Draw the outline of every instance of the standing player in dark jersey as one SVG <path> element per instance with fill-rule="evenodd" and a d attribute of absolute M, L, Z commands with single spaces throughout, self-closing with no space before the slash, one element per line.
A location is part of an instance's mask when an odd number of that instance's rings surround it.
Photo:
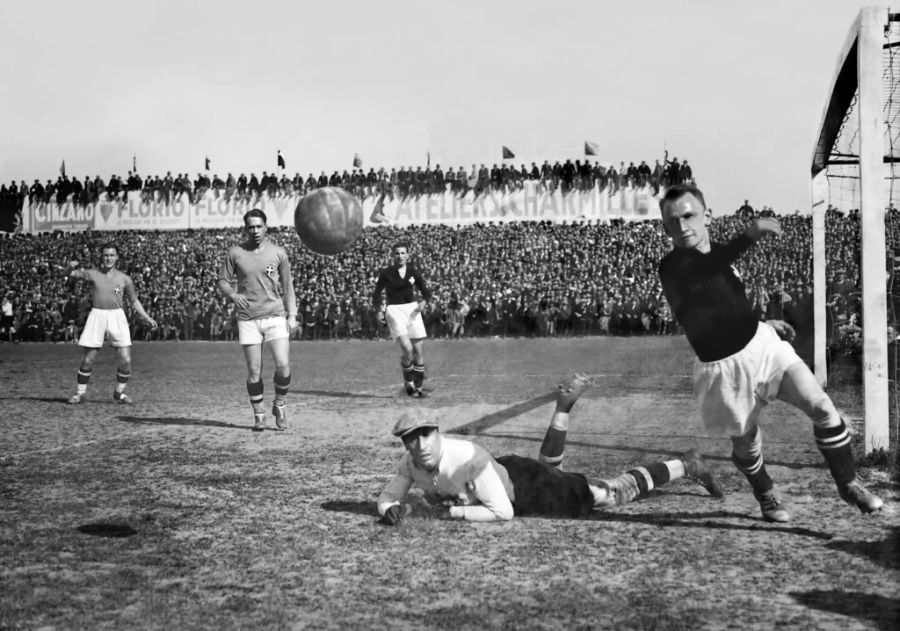
<path fill-rule="evenodd" d="M 110 242 L 101 246 L 101 263 L 98 269 L 72 269 L 69 274 L 70 282 L 81 279 L 93 284 L 92 306 L 78 343 L 85 349 L 77 377 L 77 392 L 67 400 L 69 404 L 81 404 L 86 393 L 97 354 L 107 338 L 118 353 L 117 382 L 113 396 L 114 400 L 122 404 L 131 404 L 132 400 L 124 391 L 131 374 L 131 338 L 127 318 L 123 308 L 126 300 L 143 319 L 153 327 L 157 326 L 155 320 L 147 314 L 138 298 L 131 277 L 115 268 L 118 257 L 117 247 Z M 69 264 L 76 268 L 78 264 Z"/>
<path fill-rule="evenodd" d="M 877 512 L 884 502 L 867 490 L 856 477 L 849 430 L 816 378 L 787 341 L 795 336 L 792 327 L 781 320 L 758 321 L 732 262 L 765 234 L 781 235 L 781 225 L 773 218 L 754 219 L 745 232 L 724 245 L 710 242 L 707 226 L 711 216 L 701 191 L 690 185 L 676 185 L 669 189 L 660 203 L 664 227 L 676 247 L 662 261 L 659 268 L 664 293 L 697 356 L 694 368 L 694 389 L 706 428 L 730 434 L 733 446 L 732 461 L 750 482 L 766 521 L 786 522 L 790 517 L 766 470 L 763 458 L 761 432 L 757 423 L 764 406 L 777 399 L 797 407 L 812 420 L 815 440 L 827 463 L 842 498 L 865 513 Z"/>
<path fill-rule="evenodd" d="M 237 312 L 239 338 L 248 368 L 247 389 L 254 415 L 253 431 L 263 431 L 266 426 L 266 416 L 263 401 L 264 385 L 261 377 L 263 344 L 268 343 L 275 365 L 274 384 L 275 396 L 272 409 L 276 430 L 285 430 L 287 425 L 286 398 L 291 381 L 290 351 L 290 334 L 297 326 L 297 308 L 292 280 L 290 262 L 286 251 L 266 238 L 267 218 L 261 209 L 253 209 L 243 215 L 246 241 L 229 249 L 221 268 L 218 283 L 220 291 L 234 302 Z"/>
<path fill-rule="evenodd" d="M 374 292 L 373 303 L 379 322 L 387 321 L 392 339 L 396 340 L 401 352 L 400 361 L 406 394 L 411 397 L 426 398 L 427 394 L 422 388 L 425 370 L 424 357 L 424 340 L 427 335 L 421 312 L 431 298 L 431 293 L 421 273 L 408 263 L 409 255 L 409 246 L 404 242 L 399 242 L 392 247 L 393 265 L 384 268 L 379 274 Z M 414 287 L 419 289 L 422 299 L 418 302 L 414 300 Z M 386 308 L 382 310 L 382 291 L 386 294 Z"/>

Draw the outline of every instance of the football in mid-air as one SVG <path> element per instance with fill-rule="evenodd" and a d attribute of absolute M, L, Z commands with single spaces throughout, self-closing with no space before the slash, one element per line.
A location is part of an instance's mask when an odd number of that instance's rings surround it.
<path fill-rule="evenodd" d="M 300 199 L 295 210 L 294 225 L 300 239 L 308 249 L 320 254 L 333 255 L 345 250 L 353 244 L 362 232 L 364 220 L 362 207 L 358 199 L 343 189 L 335 187 L 324 187 L 311 192 Z"/>

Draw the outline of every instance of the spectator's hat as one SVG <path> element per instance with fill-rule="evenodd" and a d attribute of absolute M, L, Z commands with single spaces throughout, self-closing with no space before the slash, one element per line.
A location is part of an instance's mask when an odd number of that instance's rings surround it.
<path fill-rule="evenodd" d="M 402 438 L 409 433 L 421 428 L 439 428 L 439 424 L 422 410 L 404 412 L 397 421 L 392 431 L 393 435 L 397 437 Z"/>

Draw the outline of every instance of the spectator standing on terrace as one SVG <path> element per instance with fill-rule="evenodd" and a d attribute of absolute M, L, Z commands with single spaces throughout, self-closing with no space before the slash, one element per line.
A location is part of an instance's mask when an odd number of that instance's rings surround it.
<path fill-rule="evenodd" d="M 12 342 L 15 333 L 14 322 L 14 307 L 12 299 L 13 293 L 7 291 L 3 293 L 2 302 L 0 305 L 0 341 Z"/>
<path fill-rule="evenodd" d="M 382 269 L 377 278 L 372 303 L 377 315 L 379 323 L 387 322 L 392 339 L 396 341 L 400 349 L 400 361 L 406 394 L 411 397 L 425 398 L 429 395 L 422 389 L 425 376 L 424 341 L 427 336 L 422 314 L 432 296 L 431 292 L 421 272 L 409 263 L 409 245 L 404 241 L 393 244 L 392 251 L 393 261 L 391 265 Z M 414 288 L 418 289 L 421 296 L 419 301 L 414 300 Z M 386 294 L 386 306 L 382 311 L 382 293 Z"/>
<path fill-rule="evenodd" d="M 35 205 L 36 201 L 40 204 L 43 200 L 44 194 L 44 187 L 40 183 L 39 179 L 35 179 L 34 184 L 30 187 L 29 192 L 29 201 L 31 205 Z"/>
<path fill-rule="evenodd" d="M 238 335 L 248 369 L 247 390 L 254 415 L 253 431 L 263 431 L 267 425 L 263 399 L 264 385 L 261 377 L 263 344 L 268 343 L 275 365 L 274 383 L 275 395 L 272 410 L 277 430 L 285 430 L 287 425 L 286 398 L 291 381 L 290 350 L 290 335 L 297 326 L 297 307 L 291 275 L 291 264 L 285 249 L 266 238 L 267 220 L 265 213 L 259 209 L 253 209 L 244 214 L 243 221 L 246 238 L 244 242 L 229 249 L 222 265 L 218 281 L 219 290 L 232 301 L 237 309 Z"/>
<path fill-rule="evenodd" d="M 122 404 L 129 404 L 133 401 L 124 392 L 131 374 L 131 351 L 132 341 L 126 315 L 123 308 L 127 299 L 129 305 L 152 327 L 156 326 L 155 320 L 146 312 L 137 295 L 131 277 L 115 268 L 119 251 L 114 243 L 106 243 L 101 248 L 101 261 L 99 267 L 90 269 L 78 268 L 77 261 L 70 262 L 69 282 L 81 280 L 93 283 L 92 306 L 78 343 L 85 351 L 78 371 L 76 392 L 68 401 L 69 405 L 83 402 L 92 373 L 97 354 L 107 338 L 118 354 L 117 373 L 117 382 L 113 395 L 115 401 Z"/>
<path fill-rule="evenodd" d="M 777 399 L 797 407 L 811 419 L 816 443 L 829 467 L 841 498 L 864 513 L 877 512 L 883 505 L 882 499 L 869 492 L 857 478 L 848 428 L 813 374 L 787 341 L 778 338 L 793 339 L 795 330 L 783 320 L 759 321 L 747 297 L 743 282 L 731 265 L 747 249 L 767 234 L 781 235 L 781 226 L 775 218 L 755 218 L 742 234 L 723 245 L 712 243 L 707 228 L 711 215 L 700 189 L 686 184 L 671 187 L 659 203 L 665 230 L 676 248 L 662 259 L 659 269 L 663 290 L 697 357 L 694 367 L 694 389 L 706 428 L 730 434 L 733 447 L 732 459 L 736 467 L 747 477 L 766 521 L 787 522 L 790 517 L 766 470 L 762 450 L 762 435 L 757 423 L 764 406 Z"/>
<path fill-rule="evenodd" d="M 397 526 L 406 514 L 402 504 L 413 485 L 419 486 L 437 518 L 476 522 L 509 521 L 516 515 L 540 515 L 583 517 L 594 511 L 622 505 L 646 496 L 655 489 L 680 478 L 696 481 L 713 497 L 722 498 L 722 488 L 697 449 L 691 449 L 679 458 L 637 467 L 611 479 L 595 479 L 579 473 L 561 471 L 571 410 L 577 400 L 593 383 L 587 375 L 577 374 L 563 380 L 558 387 L 555 409 L 536 459 L 512 455 L 495 458 L 477 443 L 441 434 L 437 422 L 426 416 L 422 410 L 404 414 L 394 426 L 392 434 L 401 439 L 406 450 L 392 479 L 376 500 L 380 525 Z"/>

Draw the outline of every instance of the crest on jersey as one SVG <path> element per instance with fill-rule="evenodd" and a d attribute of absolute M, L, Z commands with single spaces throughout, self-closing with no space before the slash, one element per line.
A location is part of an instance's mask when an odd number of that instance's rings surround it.
<path fill-rule="evenodd" d="M 117 297 L 119 297 L 122 291 L 122 287 L 118 285 L 117 284 L 114 288 L 114 292 Z"/>
<path fill-rule="evenodd" d="M 274 278 L 275 276 L 276 270 L 275 266 L 274 266 L 270 264 L 266 266 L 265 271 L 266 275 L 270 278 Z"/>
<path fill-rule="evenodd" d="M 411 275 L 408 279 L 409 284 L 414 285 L 415 281 L 415 278 L 412 276 Z"/>

